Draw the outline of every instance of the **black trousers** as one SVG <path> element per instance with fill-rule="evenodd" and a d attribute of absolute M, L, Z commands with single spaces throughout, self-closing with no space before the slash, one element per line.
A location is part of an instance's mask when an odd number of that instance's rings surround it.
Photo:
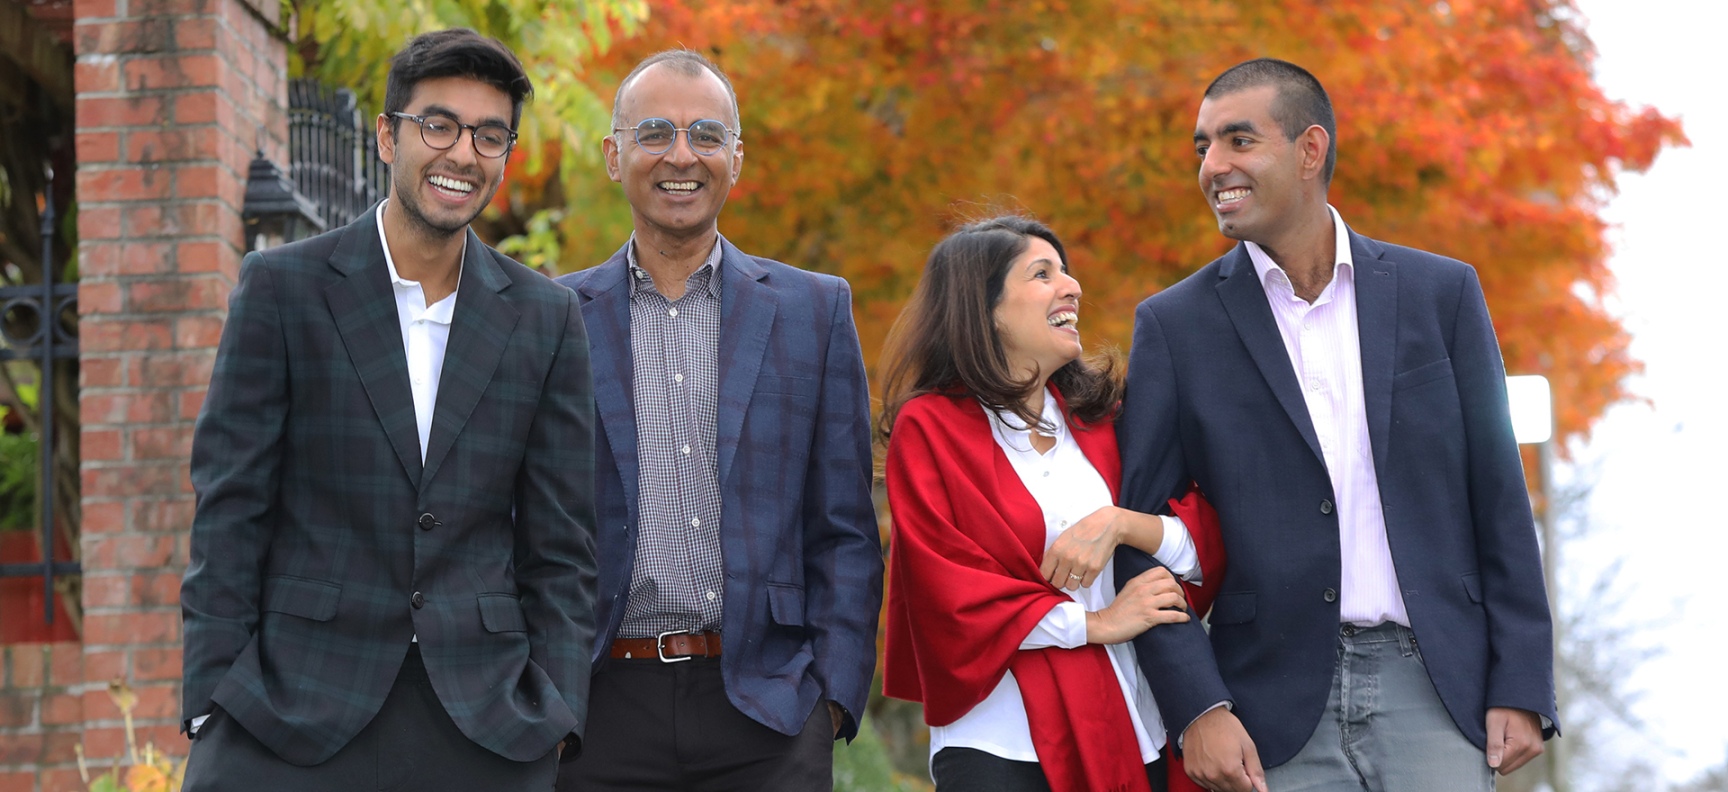
<path fill-rule="evenodd" d="M 1006 759 L 972 748 L 948 747 L 937 752 L 932 761 L 932 772 L 937 792 L 1050 792 L 1051 788 L 1039 764 Z M 1152 792 L 1167 792 L 1166 762 L 1161 758 L 1145 767 Z"/>
<path fill-rule="evenodd" d="M 408 792 L 551 791 L 558 763 L 556 749 L 534 762 L 516 762 L 500 756 L 472 742 L 458 730 L 434 692 L 416 646 L 411 649 L 380 712 L 354 739 L 324 763 L 308 767 L 293 765 L 280 758 L 222 710 L 217 707 L 196 733 L 187 765 L 183 792 Z"/>
<path fill-rule="evenodd" d="M 663 663 L 657 659 L 635 660 L 611 659 L 592 680 L 588 721 L 581 756 L 560 766 L 557 792 L 612 792 L 616 790 L 660 790 L 668 792 L 810 792 L 832 789 L 833 728 L 827 706 L 819 701 L 798 735 L 781 735 L 738 711 L 726 697 L 719 658 L 696 658 L 685 662 Z"/>

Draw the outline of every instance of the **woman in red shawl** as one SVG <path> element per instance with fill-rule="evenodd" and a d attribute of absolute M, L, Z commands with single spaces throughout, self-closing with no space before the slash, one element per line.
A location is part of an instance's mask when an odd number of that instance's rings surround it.
<path fill-rule="evenodd" d="M 1174 504 L 1177 520 L 1115 508 L 1121 468 L 1112 424 L 1123 382 L 1112 360 L 1084 361 L 1077 327 L 1081 289 L 1069 273 L 1064 249 L 1052 231 L 1029 218 L 999 217 L 967 225 L 940 243 L 931 253 L 922 279 L 891 333 L 884 357 L 887 378 L 879 431 L 887 439 L 886 476 L 893 522 L 884 691 L 889 696 L 922 702 L 931 733 L 931 768 L 938 792 L 1045 790 L 1081 792 L 1166 790 L 1167 769 L 1160 757 L 1166 732 L 1128 641 L 1148 628 L 1189 619 L 1183 592 L 1171 572 L 1196 580 L 1221 576 L 1222 555 L 1213 513 L 1196 495 Z M 1117 587 L 1111 559 L 1119 543 L 1153 554 L 1165 564 Z"/>

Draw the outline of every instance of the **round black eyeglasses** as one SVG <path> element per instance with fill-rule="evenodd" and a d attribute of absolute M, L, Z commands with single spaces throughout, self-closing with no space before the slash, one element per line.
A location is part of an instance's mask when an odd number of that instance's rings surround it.
<path fill-rule="evenodd" d="M 458 143 L 463 130 L 469 130 L 471 142 L 477 154 L 491 159 L 506 156 L 517 139 L 517 133 L 500 124 L 467 125 L 445 115 L 415 115 L 403 112 L 392 112 L 389 116 L 414 122 L 419 126 L 423 141 L 427 146 L 437 150 L 448 150 Z"/>
<path fill-rule="evenodd" d="M 645 152 L 652 155 L 664 154 L 672 148 L 679 132 L 684 132 L 691 149 L 701 156 L 711 156 L 719 152 L 726 144 L 729 138 L 739 137 L 739 133 L 732 130 L 723 123 L 715 120 L 699 120 L 691 123 L 688 128 L 678 128 L 671 121 L 661 118 L 647 118 L 634 127 L 614 128 L 613 133 L 633 132 L 636 144 Z"/>

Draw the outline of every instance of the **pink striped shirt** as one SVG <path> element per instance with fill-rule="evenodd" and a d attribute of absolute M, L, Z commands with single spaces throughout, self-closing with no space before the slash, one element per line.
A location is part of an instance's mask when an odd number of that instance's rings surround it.
<path fill-rule="evenodd" d="M 1336 251 L 1334 276 L 1312 305 L 1296 295 L 1287 274 L 1254 242 L 1245 243 L 1265 292 L 1304 397 L 1333 486 L 1340 533 L 1342 579 L 1339 587 L 1340 622 L 1368 626 L 1388 621 L 1410 626 L 1389 546 L 1366 419 L 1352 254 L 1347 229 L 1336 209 L 1329 207 L 1335 226 Z"/>

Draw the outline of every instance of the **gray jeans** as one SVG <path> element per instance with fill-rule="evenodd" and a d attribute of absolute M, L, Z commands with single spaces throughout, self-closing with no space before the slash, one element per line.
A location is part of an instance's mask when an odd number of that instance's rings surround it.
<path fill-rule="evenodd" d="M 1327 707 L 1310 739 L 1291 761 L 1267 770 L 1267 784 L 1272 792 L 1489 792 L 1495 785 L 1483 751 L 1463 736 L 1440 700 L 1427 673 L 1415 637 L 1409 629 L 1388 622 L 1368 629 L 1347 625 L 1341 628 L 1337 667 Z"/>

